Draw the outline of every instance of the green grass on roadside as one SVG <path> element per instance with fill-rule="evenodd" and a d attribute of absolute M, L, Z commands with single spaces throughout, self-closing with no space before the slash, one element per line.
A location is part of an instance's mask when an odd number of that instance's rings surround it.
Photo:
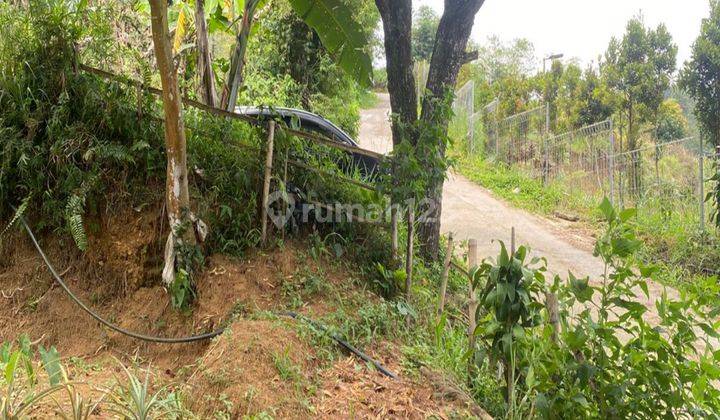
<path fill-rule="evenodd" d="M 673 206 L 670 211 L 658 211 L 661 205 L 651 199 L 645 199 L 644 205 L 639 206 L 635 227 L 645 245 L 639 257 L 647 262 L 658 265 L 660 269 L 657 281 L 683 291 L 720 294 L 720 287 L 716 276 L 720 262 L 720 241 L 715 231 L 703 233 L 699 231 L 697 218 L 692 211 L 680 204 Z M 560 212 L 580 217 L 580 223 L 591 229 L 597 229 L 596 197 L 583 197 L 582 194 L 569 192 L 567 186 L 557 182 L 544 186 L 542 180 L 533 178 L 516 169 L 480 156 L 456 156 L 456 168 L 463 176 L 493 192 L 496 196 L 516 207 L 541 215 L 551 215 Z"/>
<path fill-rule="evenodd" d="M 370 109 L 376 106 L 378 102 L 378 98 L 376 93 L 372 91 L 368 90 L 369 91 L 364 91 L 360 92 L 359 99 L 359 104 L 361 109 Z"/>
<path fill-rule="evenodd" d="M 531 178 L 519 171 L 502 164 L 490 161 L 480 156 L 475 157 L 465 157 L 461 159 L 456 167 L 462 175 L 474 182 L 488 189 L 498 196 L 517 207 L 541 214 L 548 215 L 559 210 L 568 210 L 569 195 L 565 193 L 556 185 L 544 186 L 542 180 Z"/>

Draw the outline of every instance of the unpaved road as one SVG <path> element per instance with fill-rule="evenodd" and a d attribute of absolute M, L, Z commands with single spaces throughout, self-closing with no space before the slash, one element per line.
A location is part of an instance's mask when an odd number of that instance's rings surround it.
<path fill-rule="evenodd" d="M 564 277 L 569 270 L 577 277 L 590 277 L 592 283 L 597 285 L 604 268 L 602 262 L 591 254 L 592 238 L 579 236 L 564 222 L 552 221 L 513 207 L 496 198 L 487 190 L 453 172 L 445 183 L 441 227 L 443 233 L 452 232 L 455 238 L 461 240 L 473 238 L 478 241 L 479 258 L 496 257 L 500 248 L 495 240 L 502 240 L 509 246 L 512 226 L 516 231 L 516 245 L 529 245 L 533 254 L 546 257 L 550 271 Z M 388 94 L 378 94 L 378 102 L 375 108 L 361 111 L 360 143 L 361 147 L 383 153 L 391 150 L 391 135 L 389 119 L 390 107 Z M 654 303 L 662 294 L 665 287 L 655 283 L 649 283 L 649 298 L 638 292 L 638 299 L 650 309 L 645 319 L 653 323 L 660 323 Z M 668 297 L 677 299 L 677 291 L 667 288 Z"/>

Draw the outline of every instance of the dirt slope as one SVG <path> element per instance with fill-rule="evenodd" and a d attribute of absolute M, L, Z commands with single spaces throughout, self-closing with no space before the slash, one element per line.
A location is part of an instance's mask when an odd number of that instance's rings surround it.
<path fill-rule="evenodd" d="M 380 298 L 349 279 L 360 278 L 349 266 L 322 257 L 312 258 L 307 243 L 289 240 L 282 246 L 265 251 L 253 250 L 243 260 L 220 255 L 209 256 L 204 274 L 198 279 L 199 298 L 191 313 L 181 313 L 169 307 L 167 293 L 158 284 L 159 274 L 153 268 L 158 261 L 161 213 L 155 210 L 139 214 L 130 209 L 98 223 L 103 228 L 89 239 L 94 246 L 84 255 L 54 235 L 42 235 L 40 241 L 72 290 L 84 301 L 113 322 L 125 328 L 144 333 L 172 337 L 211 331 L 232 318 L 229 329 L 217 339 L 193 344 L 170 345 L 141 343 L 107 330 L 78 309 L 54 283 L 26 236 L 19 231 L 0 245 L 0 343 L 16 340 L 23 334 L 38 345 L 57 347 L 72 380 L 80 383 L 86 398 L 100 399 L 104 387 L 123 377 L 119 363 L 140 369 L 141 378 L 147 368 L 156 389 L 164 385 L 180 394 L 186 406 L 200 418 L 241 418 L 256 415 L 263 418 L 422 418 L 447 418 L 465 413 L 485 414 L 464 392 L 446 392 L 438 372 L 423 373 L 418 377 L 405 375 L 399 345 L 379 336 L 362 349 L 402 377 L 397 382 L 384 377 L 353 356 L 341 354 L 333 341 L 312 339 L 311 329 L 299 321 L 269 313 L 292 309 L 317 320 L 338 310 L 347 310 L 348 319 L 358 318 L 356 304 L 379 303 Z M 30 414 L 34 418 L 58 417 L 57 407 L 49 401 Z M 111 414 L 103 409 L 95 413 L 98 418 L 111 418 Z M 60 403 L 67 410 L 68 402 L 61 398 Z"/>

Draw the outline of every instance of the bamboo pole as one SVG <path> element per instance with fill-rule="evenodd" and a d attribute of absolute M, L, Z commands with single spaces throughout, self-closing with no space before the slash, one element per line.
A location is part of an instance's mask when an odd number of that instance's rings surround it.
<path fill-rule="evenodd" d="M 559 303 L 557 295 L 551 292 L 546 292 L 546 308 L 548 312 L 548 322 L 552 328 L 552 341 L 557 344 L 560 331 L 559 316 Z"/>
<path fill-rule="evenodd" d="M 476 341 L 475 337 L 476 321 L 475 316 L 478 307 L 478 303 L 472 277 L 468 276 L 469 284 L 468 323 L 468 332 L 469 348 L 471 357 L 470 359 L 472 364 Z M 470 238 L 468 248 L 468 267 L 470 275 L 478 265 L 477 256 L 478 258 L 477 240 Z"/>
<path fill-rule="evenodd" d="M 441 286 L 439 300 L 438 311 L 438 315 L 442 315 L 445 306 L 446 294 L 449 272 L 451 265 L 453 249 L 453 236 L 451 232 L 448 237 L 448 243 L 443 267 L 443 271 L 441 277 Z"/>
<path fill-rule="evenodd" d="M 391 258 L 394 266 L 398 261 L 399 250 L 398 227 L 398 208 L 394 205 L 391 204 Z"/>
<path fill-rule="evenodd" d="M 414 241 L 414 209 L 412 205 L 408 207 L 408 229 L 407 242 L 406 265 L 406 281 L 405 283 L 406 301 L 409 306 L 411 300 L 411 294 L 413 271 Z M 406 317 L 406 323 L 409 327 L 411 321 L 409 313 Z"/>
<path fill-rule="evenodd" d="M 265 246 L 267 238 L 267 220 L 268 202 L 272 170 L 274 146 L 275 121 L 270 121 L 268 127 L 267 149 L 262 196 L 261 221 L 262 228 L 261 233 L 261 243 Z"/>

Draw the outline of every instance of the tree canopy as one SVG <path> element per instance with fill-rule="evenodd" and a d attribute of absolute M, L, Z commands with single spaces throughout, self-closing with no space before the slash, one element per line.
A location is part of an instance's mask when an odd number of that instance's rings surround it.
<path fill-rule="evenodd" d="M 711 16 L 703 20 L 701 33 L 695 42 L 692 49 L 692 58 L 685 66 L 681 73 L 680 84 L 695 100 L 695 113 L 701 129 L 714 145 L 720 144 L 720 1 L 711 0 Z"/>

